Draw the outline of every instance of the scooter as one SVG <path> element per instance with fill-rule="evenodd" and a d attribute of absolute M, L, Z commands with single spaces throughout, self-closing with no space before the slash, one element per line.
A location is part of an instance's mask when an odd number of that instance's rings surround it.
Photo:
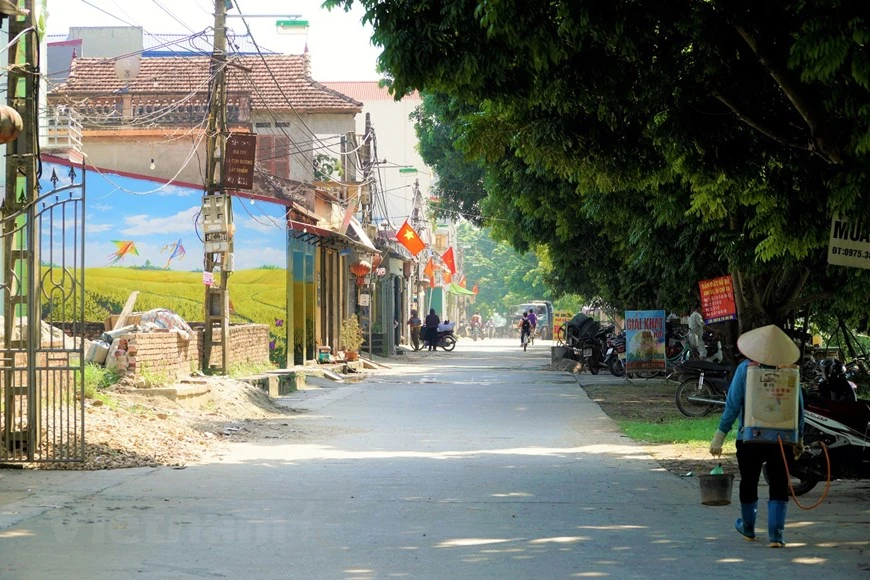
<path fill-rule="evenodd" d="M 863 400 L 845 402 L 826 399 L 811 393 L 805 398 L 804 423 L 804 451 L 789 470 L 792 481 L 792 488 L 795 495 L 802 495 L 815 488 L 818 483 L 828 479 L 830 461 L 830 479 L 870 479 L 870 403 Z"/>
<path fill-rule="evenodd" d="M 613 376 L 621 377 L 625 375 L 624 361 L 626 357 L 626 341 L 624 333 L 614 337 L 606 337 L 607 349 L 605 355 L 604 362 Z"/>
<path fill-rule="evenodd" d="M 681 382 L 675 394 L 676 405 L 682 414 L 689 417 L 698 417 L 707 415 L 719 406 L 724 406 L 728 387 L 732 379 L 735 367 L 729 365 L 701 360 L 686 360 L 675 364 L 672 375 Z"/>

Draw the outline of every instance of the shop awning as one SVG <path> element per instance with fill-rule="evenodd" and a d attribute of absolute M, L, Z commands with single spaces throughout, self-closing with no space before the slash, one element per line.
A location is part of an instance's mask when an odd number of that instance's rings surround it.
<path fill-rule="evenodd" d="M 447 292 L 450 293 L 460 295 L 474 295 L 476 294 L 472 291 L 462 287 L 455 283 L 451 283 L 447 288 Z"/>
<path fill-rule="evenodd" d="M 336 249 L 349 248 L 358 250 L 363 252 L 370 253 L 377 251 L 367 236 L 363 238 L 366 241 L 359 241 L 338 232 L 315 225 L 292 220 L 287 220 L 287 224 L 294 238 L 315 246 Z M 365 236 L 364 231 L 361 235 Z"/>
<path fill-rule="evenodd" d="M 373 243 L 366 233 L 362 225 L 357 219 L 352 217 L 347 228 L 347 234 L 352 239 L 356 238 L 357 241 L 365 246 L 372 252 L 378 252 Z"/>

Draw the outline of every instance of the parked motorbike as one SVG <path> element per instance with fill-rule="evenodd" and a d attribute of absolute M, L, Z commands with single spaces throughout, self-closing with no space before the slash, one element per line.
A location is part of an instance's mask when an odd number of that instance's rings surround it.
<path fill-rule="evenodd" d="M 682 414 L 689 417 L 705 416 L 716 408 L 724 405 L 728 387 L 732 379 L 735 367 L 707 361 L 687 360 L 674 365 L 674 375 L 680 383 L 675 396 L 676 405 Z"/>
<path fill-rule="evenodd" d="M 836 401 L 811 393 L 805 398 L 804 423 L 804 452 L 790 470 L 794 495 L 803 495 L 828 478 L 828 457 L 830 461 L 830 479 L 870 479 L 870 403 L 864 400 L 846 401 Z M 827 449 L 827 455 L 821 444 Z"/>
<path fill-rule="evenodd" d="M 438 331 L 437 338 L 437 346 L 441 347 L 444 351 L 451 351 L 455 348 L 456 340 L 453 329 L 449 329 L 451 330 Z"/>
<path fill-rule="evenodd" d="M 625 375 L 624 361 L 626 356 L 626 344 L 625 333 L 615 336 L 610 336 L 606 338 L 607 349 L 605 353 L 604 362 L 613 376 L 621 377 Z"/>

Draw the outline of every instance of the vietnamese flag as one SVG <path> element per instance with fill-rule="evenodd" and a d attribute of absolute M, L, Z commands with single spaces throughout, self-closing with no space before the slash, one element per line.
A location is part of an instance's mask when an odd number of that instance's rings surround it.
<path fill-rule="evenodd" d="M 479 290 L 478 283 L 475 283 L 473 287 L 472 291 L 474 294 L 478 294 L 479 292 Z"/>
<path fill-rule="evenodd" d="M 432 258 L 430 258 L 424 269 L 424 273 L 427 277 L 432 278 L 433 278 L 435 273 L 434 264 Z"/>
<path fill-rule="evenodd" d="M 458 283 L 459 286 L 463 288 L 466 288 L 466 278 L 467 277 L 463 276 L 462 277 Z"/>
<path fill-rule="evenodd" d="M 442 277 L 445 284 L 449 284 L 452 283 L 452 274 L 449 272 L 445 271 L 442 273 Z"/>
<path fill-rule="evenodd" d="M 452 246 L 441 256 L 443 261 L 449 269 L 451 274 L 455 274 L 456 270 L 454 254 Z"/>
<path fill-rule="evenodd" d="M 416 231 L 410 226 L 406 219 L 404 223 L 395 236 L 397 239 L 414 257 L 425 248 L 425 244 L 420 238 Z"/>

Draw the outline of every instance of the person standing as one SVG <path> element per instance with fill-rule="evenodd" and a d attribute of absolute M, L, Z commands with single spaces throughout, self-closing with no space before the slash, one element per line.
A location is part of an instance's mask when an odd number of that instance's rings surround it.
<path fill-rule="evenodd" d="M 440 319 L 435 312 L 434 307 L 425 318 L 425 330 L 424 340 L 428 346 L 428 350 L 432 351 L 436 350 L 438 339 L 438 327 L 440 323 Z"/>
<path fill-rule="evenodd" d="M 702 308 L 700 304 L 696 304 L 695 308 L 691 313 L 688 320 L 688 340 L 691 346 L 697 351 L 699 358 L 703 360 L 707 355 L 707 349 L 703 339 L 705 323 L 702 313 Z"/>
<path fill-rule="evenodd" d="M 420 339 L 421 335 L 422 321 L 418 315 L 418 311 L 413 308 L 410 312 L 410 316 L 407 324 L 409 325 L 411 342 L 414 351 L 420 350 Z"/>
<path fill-rule="evenodd" d="M 738 428 L 736 432 L 736 452 L 740 476 L 739 493 L 742 517 L 736 520 L 735 529 L 747 540 L 754 540 L 756 536 L 755 527 L 758 502 L 758 486 L 763 464 L 767 464 L 766 473 L 769 484 L 768 519 L 768 529 L 769 547 L 780 548 L 786 546 L 783 535 L 788 501 L 789 487 L 786 463 L 779 443 L 745 442 L 743 432 L 747 382 L 747 370 L 751 364 L 770 369 L 794 365 L 800 355 L 799 349 L 789 337 L 776 325 L 768 325 L 745 333 L 738 338 L 737 347 L 748 359 L 738 365 L 727 393 L 726 406 L 710 446 L 710 453 L 715 456 L 721 455 L 724 438 L 738 420 Z M 784 455 L 789 463 L 803 451 L 803 400 L 798 386 L 798 443 Z"/>

